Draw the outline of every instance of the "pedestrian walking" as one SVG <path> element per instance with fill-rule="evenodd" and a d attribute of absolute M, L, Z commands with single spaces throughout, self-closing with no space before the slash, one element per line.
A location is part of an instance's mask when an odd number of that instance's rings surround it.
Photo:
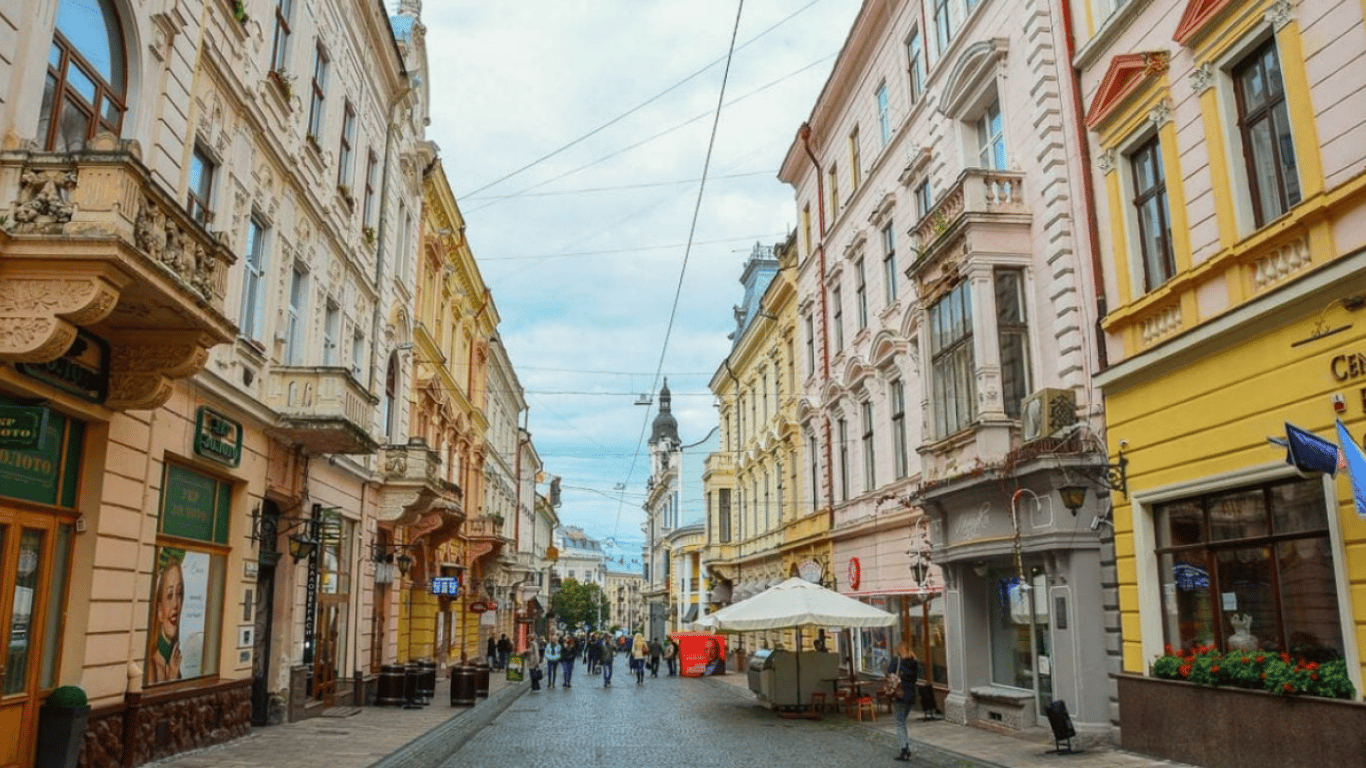
<path fill-rule="evenodd" d="M 585 648 L 589 675 L 595 675 L 599 673 L 599 665 L 601 653 L 600 640 L 596 632 L 590 634 Z"/>
<path fill-rule="evenodd" d="M 610 687 L 613 675 L 613 671 L 615 654 L 615 649 L 609 636 L 603 636 L 601 640 L 600 661 L 604 682 L 604 687 Z"/>
<path fill-rule="evenodd" d="M 671 677 L 676 676 L 677 670 L 678 645 L 672 637 L 668 637 L 665 641 L 663 652 L 664 658 L 666 662 L 668 671 L 667 675 Z"/>
<path fill-rule="evenodd" d="M 500 636 L 496 646 L 499 659 L 499 669 L 506 669 L 507 661 L 512 649 L 512 644 L 505 633 Z"/>
<path fill-rule="evenodd" d="M 638 685 L 643 685 L 645 667 L 646 661 L 649 655 L 649 647 L 642 634 L 637 633 L 634 638 L 630 652 L 630 662 L 631 668 L 635 673 Z"/>
<path fill-rule="evenodd" d="M 888 683 L 884 689 L 891 699 L 901 750 L 895 759 L 899 761 L 910 761 L 910 745 L 906 721 L 914 699 L 919 673 L 919 661 L 908 642 L 902 641 L 897 646 L 896 655 L 888 666 Z"/>
<path fill-rule="evenodd" d="M 498 664 L 497 643 L 494 637 L 490 634 L 487 640 L 486 649 L 486 655 L 490 668 L 494 669 L 498 669 Z"/>
<path fill-rule="evenodd" d="M 524 660 L 526 673 L 531 682 L 531 690 L 535 692 L 540 690 L 543 673 L 541 666 L 542 656 L 539 643 L 533 635 L 529 641 L 524 653 Z"/>
<path fill-rule="evenodd" d="M 545 656 L 547 668 L 547 687 L 553 689 L 556 685 L 557 673 L 560 667 L 562 647 L 558 637 L 552 636 L 546 645 L 545 652 Z"/>
<path fill-rule="evenodd" d="M 658 672 L 662 651 L 661 644 L 657 638 L 649 642 L 649 652 L 651 677 L 658 677 Z"/>
<path fill-rule="evenodd" d="M 579 644 L 574 636 L 570 634 L 567 638 L 564 646 L 561 651 L 561 656 L 560 663 L 563 673 L 564 682 L 563 687 L 567 689 L 572 687 L 571 682 L 575 662 L 581 651 Z"/>

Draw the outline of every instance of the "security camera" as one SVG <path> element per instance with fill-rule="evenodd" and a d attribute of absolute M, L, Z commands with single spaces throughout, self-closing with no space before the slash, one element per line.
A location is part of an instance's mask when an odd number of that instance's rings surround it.
<path fill-rule="evenodd" d="M 1092 517 L 1093 518 L 1088 528 L 1093 532 L 1098 530 L 1102 521 L 1101 517 L 1098 515 Z"/>
<path fill-rule="evenodd" d="M 1121 439 L 1119 442 L 1119 446 L 1122 450 L 1128 448 L 1128 443 L 1127 439 Z"/>

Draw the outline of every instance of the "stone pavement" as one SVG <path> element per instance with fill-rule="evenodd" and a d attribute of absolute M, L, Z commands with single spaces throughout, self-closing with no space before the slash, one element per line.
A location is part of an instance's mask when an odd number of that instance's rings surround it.
<path fill-rule="evenodd" d="M 1103 746 L 1090 747 L 1062 755 L 1049 753 L 1056 748 L 1050 729 L 1040 727 L 1014 734 L 1001 733 L 980 728 L 955 724 L 942 720 L 922 721 L 918 710 L 913 710 L 907 720 L 908 733 L 912 743 L 913 755 L 932 751 L 959 758 L 964 766 L 983 766 L 987 768 L 1028 768 L 1037 766 L 1080 768 L 1187 768 L 1185 764 L 1164 760 Z M 874 721 L 862 721 L 859 726 L 884 734 L 894 751 L 897 743 L 895 718 L 880 705 Z M 722 681 L 748 691 L 748 676 L 742 673 L 732 673 L 722 677 L 710 678 L 709 681 Z M 843 719 L 843 715 L 834 714 L 825 716 L 832 719 Z"/>
<path fill-rule="evenodd" d="M 155 768 L 435 768 L 489 726 L 529 691 L 529 683 L 509 683 L 498 674 L 491 675 L 489 697 L 472 707 L 449 706 L 449 680 L 439 678 L 433 703 L 422 709 L 368 706 L 346 717 L 320 717 L 289 724 L 255 729 L 244 739 L 148 764 Z M 1071 768 L 1181 768 L 1178 764 L 1106 747 L 1090 747 L 1074 754 L 1048 754 L 1054 746 L 1049 730 L 1040 728 L 1014 736 L 940 721 L 921 721 L 915 711 L 907 722 L 917 760 L 912 765 L 1000 768 L 1066 767 Z M 822 720 L 782 720 L 785 726 L 808 732 L 806 737 L 833 740 L 841 734 L 863 733 L 873 756 L 885 752 L 888 766 L 895 751 L 895 721 L 882 709 L 874 722 L 848 721 L 843 715 L 829 714 Z M 683 703 L 680 697 L 735 701 L 738 706 L 760 709 L 748 687 L 746 674 L 733 673 L 703 680 L 659 678 L 645 681 L 649 691 Z M 557 698 L 567 704 L 585 695 L 605 694 L 614 699 L 610 691 L 596 690 L 586 675 L 572 693 L 559 688 L 535 706 L 550 706 Z M 618 668 L 614 687 L 622 697 L 639 695 L 629 674 Z M 725 765 L 736 765 L 734 753 L 704 757 L 696 753 L 680 764 L 697 764 L 720 758 Z M 745 720 L 753 727 L 766 727 L 766 712 Z M 635 703 L 654 709 L 665 702 L 648 704 L 645 699 Z M 732 718 L 732 725 L 743 727 L 739 719 Z M 526 732 L 510 724 L 521 736 Z M 634 706 L 625 698 L 621 705 Z"/>

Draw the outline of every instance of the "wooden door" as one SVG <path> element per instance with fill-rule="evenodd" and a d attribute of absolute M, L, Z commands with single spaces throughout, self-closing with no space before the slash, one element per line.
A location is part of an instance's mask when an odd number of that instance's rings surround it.
<path fill-rule="evenodd" d="M 0 507 L 0 658 L 3 662 L 3 676 L 0 680 L 0 768 L 32 765 L 39 704 L 55 686 L 60 647 L 60 616 L 65 597 L 71 526 L 62 526 L 53 515 L 21 512 Z"/>
<path fill-rule="evenodd" d="M 314 698 L 323 702 L 325 706 L 332 707 L 335 703 L 342 604 L 335 595 L 319 595 L 315 654 L 314 661 Z"/>

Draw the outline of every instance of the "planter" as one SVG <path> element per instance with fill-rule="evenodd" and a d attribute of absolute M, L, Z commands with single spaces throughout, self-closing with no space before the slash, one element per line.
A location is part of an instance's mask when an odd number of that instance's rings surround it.
<path fill-rule="evenodd" d="M 1184 763 L 1215 768 L 1239 768 L 1250 765 L 1301 766 L 1357 765 L 1366 753 L 1366 703 L 1305 696 L 1276 696 L 1265 692 L 1204 685 L 1132 675 L 1117 675 L 1121 723 L 1121 745 L 1124 749 Z"/>
<path fill-rule="evenodd" d="M 76 768 L 91 709 L 89 705 L 73 708 L 45 705 L 40 706 L 35 761 L 34 765 L 49 768 Z"/>

